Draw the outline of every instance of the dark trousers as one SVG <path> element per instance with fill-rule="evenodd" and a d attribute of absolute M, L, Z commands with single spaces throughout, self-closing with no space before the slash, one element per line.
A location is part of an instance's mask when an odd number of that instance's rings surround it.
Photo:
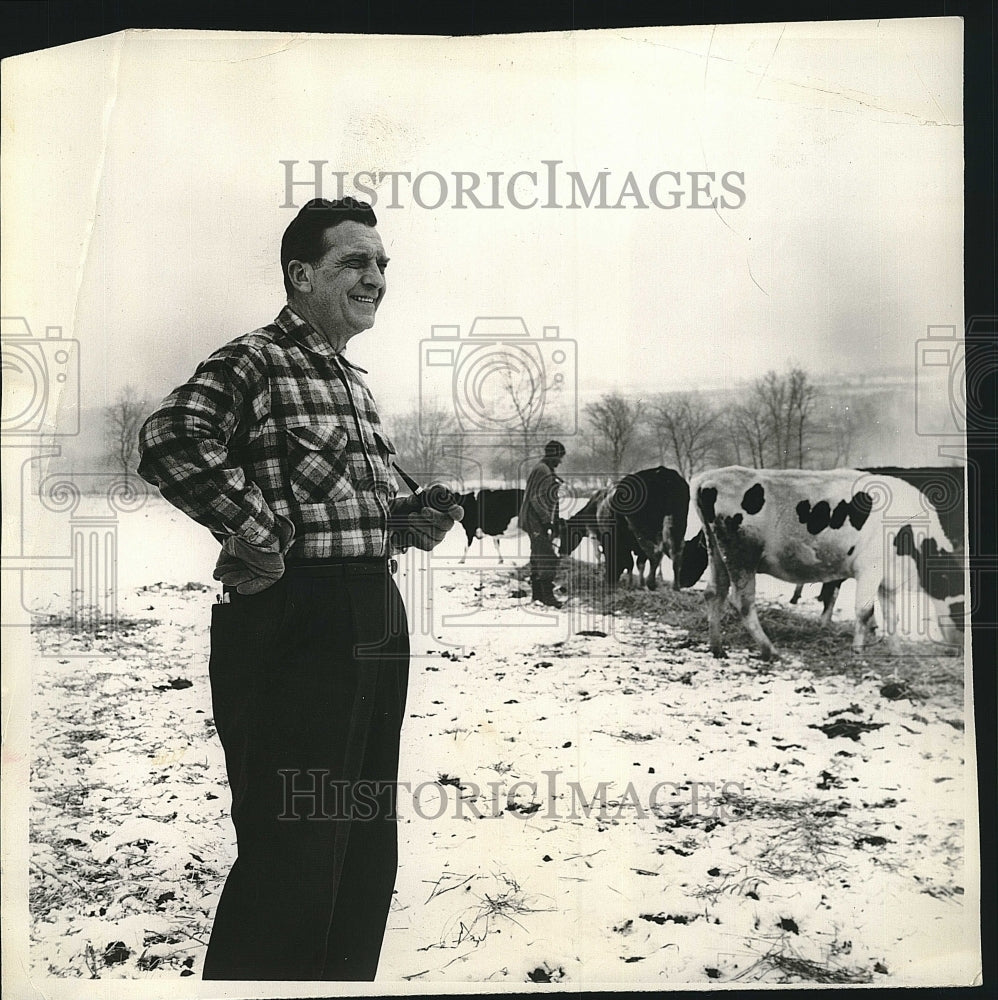
<path fill-rule="evenodd" d="M 396 586 L 382 565 L 354 565 L 347 567 L 289 569 L 278 583 L 256 596 L 231 595 L 231 602 L 212 606 L 210 675 L 215 725 L 224 749 L 239 853 L 217 907 L 202 976 L 217 980 L 374 980 L 397 872 L 397 837 L 394 796 L 408 676 L 409 646 L 405 610 Z"/>
<path fill-rule="evenodd" d="M 557 567 L 557 557 L 554 551 L 551 535 L 548 531 L 530 532 L 530 539 L 531 553 L 529 562 L 531 579 L 539 583 L 553 582 Z"/>

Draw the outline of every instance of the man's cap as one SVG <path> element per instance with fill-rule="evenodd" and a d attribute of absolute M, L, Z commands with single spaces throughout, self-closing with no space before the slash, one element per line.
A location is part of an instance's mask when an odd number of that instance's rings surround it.
<path fill-rule="evenodd" d="M 550 440 L 545 446 L 544 453 L 544 457 L 562 457 L 566 455 L 566 450 L 563 444 L 559 441 L 555 440 Z"/>

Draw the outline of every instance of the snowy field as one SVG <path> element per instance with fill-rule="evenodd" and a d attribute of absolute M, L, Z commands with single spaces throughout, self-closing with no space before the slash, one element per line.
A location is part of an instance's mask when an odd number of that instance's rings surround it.
<path fill-rule="evenodd" d="M 730 658 L 716 662 L 707 651 L 701 592 L 619 590 L 608 603 L 599 598 L 586 541 L 566 570 L 567 609 L 540 613 L 526 603 L 524 535 L 504 539 L 501 567 L 488 540 L 458 566 L 465 536 L 455 529 L 432 558 L 410 552 L 398 578 L 409 608 L 414 648 L 400 778 L 400 870 L 378 977 L 389 990 L 432 991 L 440 985 L 562 983 L 573 990 L 610 985 L 805 983 L 932 984 L 970 982 L 976 970 L 976 871 L 966 865 L 965 837 L 975 836 L 971 734 L 965 733 L 964 662 L 926 641 L 905 641 L 903 655 L 889 659 L 878 645 L 858 657 L 850 652 L 852 586 L 843 587 L 832 630 L 820 630 L 813 586 L 798 607 L 789 607 L 790 585 L 760 577 L 761 619 L 784 657 L 772 666 L 760 663 L 733 612 L 724 623 Z M 74 633 L 65 622 L 65 580 L 37 575 L 32 601 L 56 617 L 39 617 L 34 633 L 31 793 L 31 961 L 35 983 L 48 976 L 112 979 L 199 977 L 214 908 L 235 849 L 222 754 L 212 723 L 207 668 L 214 540 L 157 498 L 120 519 L 118 534 L 118 629 Z"/>

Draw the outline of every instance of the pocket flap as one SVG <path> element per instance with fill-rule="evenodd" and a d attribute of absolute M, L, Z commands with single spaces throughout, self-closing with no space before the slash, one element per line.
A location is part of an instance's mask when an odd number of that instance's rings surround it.
<path fill-rule="evenodd" d="M 396 455 L 397 451 L 396 447 L 383 431 L 375 430 L 374 432 L 374 436 L 379 445 L 385 449 L 390 455 Z"/>
<path fill-rule="evenodd" d="M 341 427 L 335 424 L 289 425 L 285 431 L 300 445 L 307 450 L 314 451 L 325 451 L 330 449 L 341 452 L 347 439 L 347 432 Z"/>

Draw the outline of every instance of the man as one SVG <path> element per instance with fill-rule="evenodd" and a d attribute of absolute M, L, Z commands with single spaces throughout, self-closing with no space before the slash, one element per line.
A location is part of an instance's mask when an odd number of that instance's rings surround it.
<path fill-rule="evenodd" d="M 397 872 L 397 837 L 393 807 L 408 671 L 408 629 L 402 600 L 390 574 L 390 546 L 432 548 L 463 513 L 457 505 L 442 513 L 424 507 L 418 497 L 396 498 L 392 448 L 361 372 L 341 354 L 352 337 L 372 326 L 385 293 L 387 260 L 371 206 L 348 198 L 333 203 L 318 198 L 304 207 L 284 234 L 280 255 L 288 301 L 274 323 L 218 348 L 146 423 L 140 433 L 141 473 L 166 499 L 213 532 L 223 546 L 213 575 L 224 584 L 224 597 L 212 607 L 210 675 L 214 720 L 225 753 L 239 853 L 219 901 L 204 966 L 204 978 L 239 980 L 373 980 Z"/>
<path fill-rule="evenodd" d="M 531 548 L 530 573 L 533 600 L 548 606 L 559 608 L 563 605 L 555 596 L 553 590 L 557 559 L 552 542 L 557 516 L 557 491 L 561 481 L 554 472 L 566 454 L 566 450 L 560 442 L 553 440 L 546 444 L 543 459 L 529 472 L 519 517 L 519 526 L 529 535 Z"/>

